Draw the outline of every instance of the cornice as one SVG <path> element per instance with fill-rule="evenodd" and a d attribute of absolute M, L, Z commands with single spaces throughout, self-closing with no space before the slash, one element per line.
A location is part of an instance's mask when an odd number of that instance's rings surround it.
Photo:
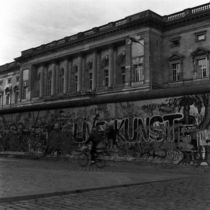
<path fill-rule="evenodd" d="M 142 28 L 146 27 L 155 28 L 161 31 L 167 31 L 184 26 L 205 20 L 210 19 L 210 3 L 206 3 L 208 4 L 201 5 L 197 7 L 187 9 L 167 16 L 161 16 L 150 10 L 147 10 L 127 17 L 114 22 L 111 22 L 102 26 L 93 28 L 84 32 L 80 32 L 74 35 L 66 37 L 62 39 L 51 42 L 47 44 L 44 44 L 40 46 L 23 51 L 20 57 L 14 59 L 19 62 L 24 62 L 34 57 L 40 56 L 44 54 L 55 52 L 59 51 L 60 49 L 64 49 L 90 42 L 112 36 L 115 34 L 134 29 L 138 28 Z"/>

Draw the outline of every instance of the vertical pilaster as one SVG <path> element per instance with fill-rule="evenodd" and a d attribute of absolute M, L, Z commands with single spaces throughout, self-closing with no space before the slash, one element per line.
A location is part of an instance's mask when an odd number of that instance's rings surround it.
<path fill-rule="evenodd" d="M 67 87 L 68 83 L 68 60 L 67 59 L 63 62 L 64 74 L 64 81 L 63 88 L 64 86 L 63 91 L 63 93 L 66 94 L 67 93 L 68 85 Z"/>
<path fill-rule="evenodd" d="M 29 72 L 29 87 L 28 85 L 30 94 L 30 101 L 32 99 L 34 90 L 34 83 L 33 76 L 34 78 L 35 67 L 31 65 Z"/>
<path fill-rule="evenodd" d="M 126 40 L 126 44 L 125 49 L 126 47 L 125 51 L 126 49 L 126 67 L 125 65 L 126 71 L 126 85 L 130 86 L 132 81 L 132 58 L 131 47 L 132 43 L 130 39 L 128 37 Z"/>
<path fill-rule="evenodd" d="M 52 78 L 51 91 L 51 95 L 54 95 L 55 93 L 55 87 L 56 89 L 55 85 L 56 86 L 55 82 L 56 83 L 55 79 L 57 78 L 55 78 L 56 72 L 56 64 L 54 63 L 51 64 Z"/>
<path fill-rule="evenodd" d="M 109 50 L 109 87 L 112 87 L 113 85 L 113 75 L 114 77 L 113 72 L 114 68 L 113 67 L 114 62 L 113 57 L 113 48 L 112 46 Z"/>
<path fill-rule="evenodd" d="M 96 79 L 97 77 L 96 82 L 96 89 L 100 90 L 100 89 L 103 85 L 103 74 L 101 66 L 101 53 L 102 52 L 98 51 L 96 57 L 97 57 L 96 62 L 97 68 Z"/>
<path fill-rule="evenodd" d="M 23 88 L 23 70 L 21 67 L 20 72 L 20 81 L 19 85 L 20 95 L 20 102 L 22 100 Z M 3 95 L 4 97 L 4 94 Z"/>
<path fill-rule="evenodd" d="M 80 75 L 81 77 L 80 82 L 81 80 L 80 90 L 83 91 L 87 91 L 87 84 L 86 86 L 87 82 L 87 78 L 86 65 L 86 60 L 85 56 L 81 56 L 81 64 L 79 64 L 81 67 L 81 71 L 80 69 L 81 74 Z"/>
<path fill-rule="evenodd" d="M 67 81 L 68 92 L 71 93 L 72 91 L 72 86 L 73 82 L 72 77 L 72 60 L 68 61 L 68 75 L 67 73 L 68 77 L 68 83 Z"/>
<path fill-rule="evenodd" d="M 93 54 L 93 90 L 96 90 L 97 78 L 97 51 L 94 51 Z"/>
<path fill-rule="evenodd" d="M 112 72 L 113 76 L 113 87 L 118 85 L 117 80 L 118 75 L 117 72 L 118 74 L 117 67 L 117 48 L 114 48 L 113 51 L 113 74 Z"/>
<path fill-rule="evenodd" d="M 56 96 L 59 92 L 59 63 L 56 63 L 55 66 L 55 94 Z"/>
<path fill-rule="evenodd" d="M 78 58 L 78 83 L 77 92 L 81 91 L 82 85 L 82 59 L 83 61 L 81 54 Z"/>
<path fill-rule="evenodd" d="M 43 97 L 44 95 L 44 66 L 40 66 L 40 97 Z"/>

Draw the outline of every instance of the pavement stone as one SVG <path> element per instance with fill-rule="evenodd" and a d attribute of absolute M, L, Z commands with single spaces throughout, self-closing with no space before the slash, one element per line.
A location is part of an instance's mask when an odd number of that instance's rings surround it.
<path fill-rule="evenodd" d="M 119 210 L 129 209 L 156 210 L 210 210 L 210 172 L 209 167 L 189 167 L 166 165 L 158 165 L 141 162 L 108 162 L 108 166 L 103 169 L 99 169 L 93 166 L 85 168 L 79 167 L 75 161 L 59 161 L 31 160 L 7 158 L 0 158 L 0 209 L 14 209 L 18 210 L 25 209 L 59 209 L 104 210 L 102 209 Z"/>

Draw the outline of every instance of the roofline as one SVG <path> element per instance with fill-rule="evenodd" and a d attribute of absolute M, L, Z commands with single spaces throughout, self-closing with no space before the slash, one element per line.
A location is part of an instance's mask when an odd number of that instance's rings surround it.
<path fill-rule="evenodd" d="M 162 16 L 150 10 L 146 10 L 142 12 L 131 15 L 119 20 L 112 22 L 110 22 L 104 25 L 97 27 L 69 36 L 63 38 L 58 40 L 53 41 L 49 43 L 41 45 L 37 47 L 22 51 L 20 57 L 15 58 L 16 61 L 22 62 L 32 57 L 40 55 L 45 53 L 59 50 L 60 48 L 72 46 L 80 44 L 84 42 L 90 41 L 105 35 L 109 35 L 119 31 L 131 28 L 138 27 L 145 27 L 149 26 L 150 27 L 157 28 L 162 31 L 170 30 L 176 27 L 181 27 L 181 26 L 189 24 L 189 22 L 193 22 L 202 20 L 206 18 L 210 19 L 210 2 L 205 4 L 201 5 L 191 8 L 186 9 L 179 12 L 174 13 L 170 15 Z"/>

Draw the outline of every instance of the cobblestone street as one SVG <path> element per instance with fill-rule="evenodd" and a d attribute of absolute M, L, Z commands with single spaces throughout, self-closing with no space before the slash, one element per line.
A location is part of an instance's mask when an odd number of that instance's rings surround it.
<path fill-rule="evenodd" d="M 169 167 L 164 167 L 142 163 L 110 162 L 105 169 L 101 170 L 94 167 L 86 168 L 79 168 L 75 162 L 65 161 L 46 161 L 40 160 L 36 161 L 30 160 L 8 159 L 0 159 L 0 168 L 1 172 L 0 176 L 1 186 L 0 209 L 68 209 L 73 210 L 79 209 L 84 210 L 88 209 L 99 210 L 107 209 L 120 210 L 134 209 L 151 210 L 172 210 L 177 209 L 188 210 L 206 210 L 210 209 L 210 186 L 209 169 L 173 166 Z"/>

